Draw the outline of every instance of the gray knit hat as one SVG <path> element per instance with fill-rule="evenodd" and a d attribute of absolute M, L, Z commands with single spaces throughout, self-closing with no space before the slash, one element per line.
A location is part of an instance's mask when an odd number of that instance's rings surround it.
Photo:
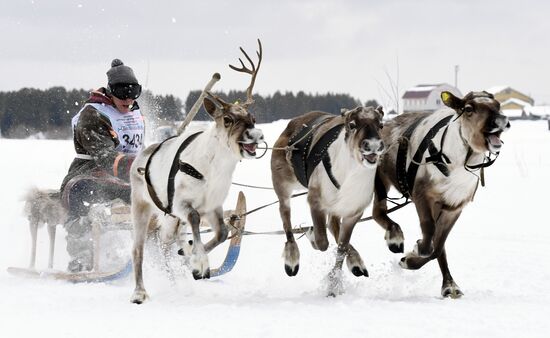
<path fill-rule="evenodd" d="M 111 63 L 111 68 L 106 72 L 108 79 L 108 84 L 111 85 L 122 83 L 129 84 L 137 84 L 139 83 L 132 69 L 124 64 L 120 59 L 114 59 Z"/>

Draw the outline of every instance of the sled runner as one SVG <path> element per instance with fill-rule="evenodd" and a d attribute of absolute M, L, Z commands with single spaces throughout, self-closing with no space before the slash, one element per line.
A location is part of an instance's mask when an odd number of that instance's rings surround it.
<path fill-rule="evenodd" d="M 20 277 L 33 278 L 68 281 L 74 283 L 83 283 L 81 282 L 92 283 L 109 282 L 124 278 L 132 272 L 132 264 L 129 260 L 126 265 L 122 268 L 123 269 L 105 272 L 96 271 L 72 273 L 63 271 L 49 270 L 39 270 L 27 268 L 10 267 L 6 270 L 11 274 Z"/>

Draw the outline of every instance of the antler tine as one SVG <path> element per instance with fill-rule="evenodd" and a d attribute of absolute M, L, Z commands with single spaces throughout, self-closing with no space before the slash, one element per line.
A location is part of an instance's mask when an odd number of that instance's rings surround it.
<path fill-rule="evenodd" d="M 242 47 L 239 47 L 241 51 L 244 55 L 250 64 L 252 69 L 250 69 L 244 65 L 244 63 L 240 57 L 239 60 L 242 68 L 238 68 L 232 65 L 228 66 L 235 71 L 247 73 L 252 75 L 251 82 L 249 86 L 246 91 L 247 93 L 247 98 L 246 102 L 241 105 L 245 106 L 249 105 L 254 102 L 252 95 L 252 90 L 254 86 L 256 75 L 259 70 L 262 59 L 262 47 L 261 42 L 258 38 L 259 51 L 255 51 L 258 57 L 258 62 L 257 67 Z"/>

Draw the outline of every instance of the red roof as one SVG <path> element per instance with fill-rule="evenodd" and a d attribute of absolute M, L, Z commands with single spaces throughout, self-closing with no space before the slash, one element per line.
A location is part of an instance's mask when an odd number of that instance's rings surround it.
<path fill-rule="evenodd" d="M 442 85 L 440 84 L 420 84 L 406 91 L 402 97 L 404 99 L 413 99 L 424 98 L 428 97 L 431 92 L 435 89 Z"/>

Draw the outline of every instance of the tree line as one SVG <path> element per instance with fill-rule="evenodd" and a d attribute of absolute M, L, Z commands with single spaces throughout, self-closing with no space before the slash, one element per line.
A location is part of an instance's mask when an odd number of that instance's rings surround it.
<path fill-rule="evenodd" d="M 82 89 L 76 89 L 68 90 L 63 87 L 53 87 L 45 90 L 29 88 L 24 88 L 17 91 L 0 92 L 0 136 L 8 138 L 25 138 L 40 133 L 46 138 L 65 139 L 71 137 L 71 119 L 82 107 L 89 96 L 89 91 Z M 360 101 L 347 94 L 307 94 L 302 91 L 295 94 L 291 92 L 282 93 L 278 91 L 272 95 L 264 96 L 254 95 L 255 102 L 249 110 L 256 116 L 257 123 L 267 123 L 281 119 L 289 119 L 312 110 L 319 110 L 339 115 L 341 108 L 351 108 L 361 105 Z M 172 95 L 156 95 L 146 89 L 137 101 L 144 113 L 154 127 L 183 120 L 185 111 L 190 109 L 200 95 L 200 90 L 191 91 L 184 102 L 179 98 Z M 246 93 L 242 91 L 229 91 L 228 93 L 220 92 L 213 93 L 227 102 L 233 102 L 246 99 Z M 197 120 L 211 120 L 202 106 L 196 117 Z M 370 100 L 364 104 L 376 106 L 376 101 Z"/>

